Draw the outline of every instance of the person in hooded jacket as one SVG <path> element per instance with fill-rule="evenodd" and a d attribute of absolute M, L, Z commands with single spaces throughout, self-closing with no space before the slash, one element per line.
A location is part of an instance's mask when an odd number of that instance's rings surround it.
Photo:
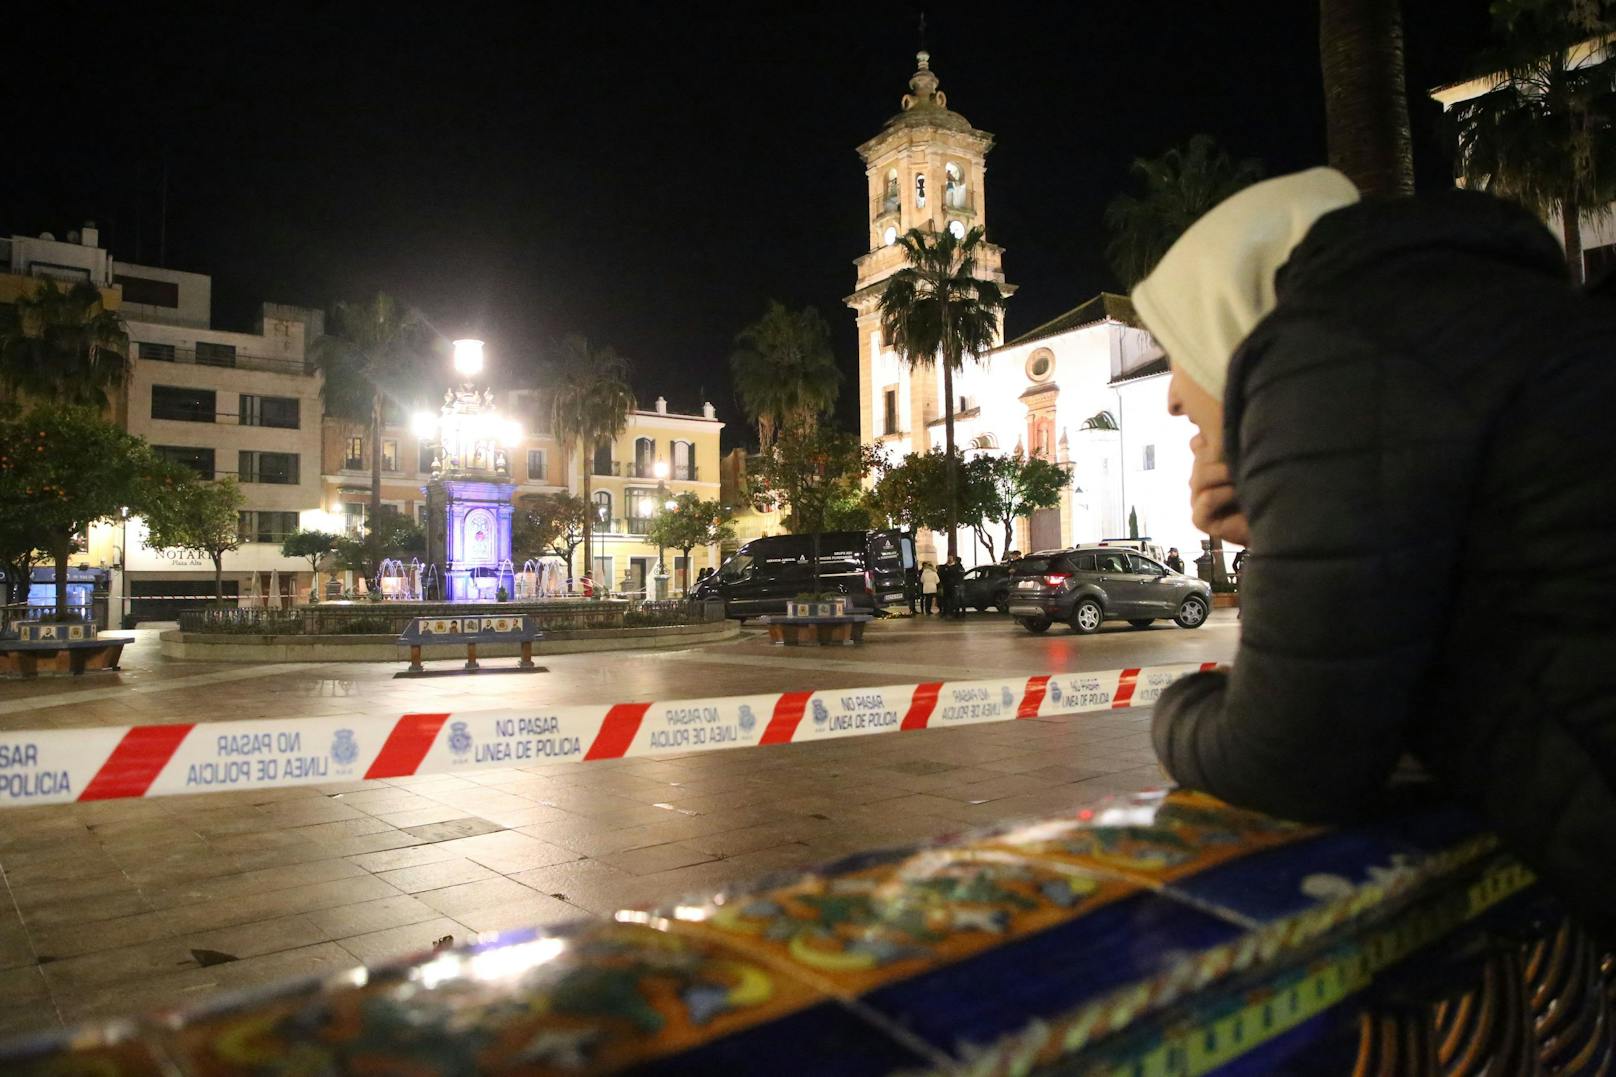
<path fill-rule="evenodd" d="M 1243 631 L 1233 667 L 1182 678 L 1156 704 L 1152 736 L 1162 764 L 1178 782 L 1240 805 L 1303 821 L 1346 822 L 1375 808 L 1401 758 L 1411 754 L 1450 798 L 1474 810 L 1604 944 L 1616 943 L 1616 579 L 1602 553 L 1616 526 L 1616 489 L 1604 464 L 1616 391 L 1616 308 L 1571 287 L 1562 251 L 1545 226 L 1522 209 L 1474 191 L 1365 203 L 1341 173 L 1321 168 L 1257 184 L 1229 198 L 1193 225 L 1132 294 L 1139 315 L 1171 361 L 1170 409 L 1195 424 L 1192 500 L 1196 525 L 1221 539 L 1261 550 L 1240 576 Z"/>

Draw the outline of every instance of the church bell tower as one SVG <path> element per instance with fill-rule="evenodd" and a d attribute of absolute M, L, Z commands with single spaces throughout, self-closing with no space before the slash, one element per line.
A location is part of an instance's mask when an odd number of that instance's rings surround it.
<path fill-rule="evenodd" d="M 860 431 L 862 443 L 885 445 L 894 457 L 930 447 L 928 424 L 943 420 L 941 374 L 938 368 L 907 370 L 881 336 L 878 304 L 888 278 L 908 263 L 897 237 L 911 229 L 950 230 L 961 236 L 974 226 L 986 229 L 985 158 L 993 143 L 993 135 L 975 128 L 961 115 L 949 109 L 927 52 L 921 50 L 899 113 L 888 119 L 877 135 L 858 147 L 867 175 L 868 209 L 867 251 L 856 259 L 856 291 L 844 301 L 855 313 L 859 336 Z M 1001 248 L 984 242 L 977 263 L 978 275 L 996 282 L 1007 296 L 1015 290 L 1004 282 Z"/>

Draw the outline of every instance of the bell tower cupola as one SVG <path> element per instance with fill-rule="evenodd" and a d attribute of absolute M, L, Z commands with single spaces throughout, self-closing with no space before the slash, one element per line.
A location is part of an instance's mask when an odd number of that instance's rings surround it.
<path fill-rule="evenodd" d="M 856 258 L 855 292 L 845 300 L 856 316 L 859 334 L 861 439 L 867 444 L 882 443 L 896 455 L 928 448 L 926 425 L 942 415 L 936 370 L 905 371 L 881 338 L 877 307 L 887 278 L 907 263 L 897 238 L 912 229 L 949 230 L 962 237 L 970 228 L 986 228 L 985 159 L 994 142 L 992 134 L 974 128 L 965 117 L 950 109 L 928 52 L 920 51 L 898 112 L 884 123 L 879 133 L 857 148 L 867 175 L 868 225 L 866 252 Z M 1015 289 L 1004 282 L 1001 248 L 985 242 L 978 257 L 978 274 L 998 283 L 1007 296 Z"/>

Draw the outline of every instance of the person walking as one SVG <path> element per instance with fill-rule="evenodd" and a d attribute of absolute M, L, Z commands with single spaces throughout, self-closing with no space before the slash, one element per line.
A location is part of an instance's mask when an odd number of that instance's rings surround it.
<path fill-rule="evenodd" d="M 1173 547 L 1168 550 L 1165 560 L 1166 566 L 1174 572 L 1182 574 L 1184 571 L 1184 562 L 1177 547 Z"/>
<path fill-rule="evenodd" d="M 920 574 L 920 578 L 922 597 L 922 613 L 930 615 L 933 611 L 933 607 L 936 600 L 940 582 L 940 577 L 938 571 L 930 562 L 925 562 L 922 567 Z"/>
<path fill-rule="evenodd" d="M 1214 208 L 1179 239 L 1132 295 L 1137 312 L 1170 361 L 1169 410 L 1197 427 L 1190 489 L 1195 526 L 1221 541 L 1264 550 L 1241 579 L 1243 626 L 1233 667 L 1185 676 L 1162 692 L 1153 713 L 1153 746 L 1175 781 L 1244 807 L 1308 822 L 1347 822 L 1379 807 L 1405 753 L 1428 772 L 1443 795 L 1474 812 L 1604 946 L 1616 943 L 1616 620 L 1608 616 L 1616 585 L 1603 554 L 1616 523 L 1616 488 L 1599 462 L 1609 454 L 1609 408 L 1616 395 L 1616 318 L 1607 303 L 1574 289 L 1557 239 L 1525 209 L 1472 190 L 1362 202 L 1346 176 L 1321 168 L 1252 185 Z M 1329 616 L 1319 616 L 1319 595 L 1330 595 Z"/>

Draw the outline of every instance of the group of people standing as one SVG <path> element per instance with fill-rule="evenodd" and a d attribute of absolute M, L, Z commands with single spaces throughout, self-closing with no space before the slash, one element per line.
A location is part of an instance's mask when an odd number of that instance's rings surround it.
<path fill-rule="evenodd" d="M 949 558 L 940 568 L 929 562 L 922 562 L 918 569 L 911 567 L 905 571 L 906 596 L 910 613 L 930 614 L 935 612 L 943 616 L 962 617 L 966 614 L 963 599 L 965 569 L 959 557 L 955 555 Z"/>

